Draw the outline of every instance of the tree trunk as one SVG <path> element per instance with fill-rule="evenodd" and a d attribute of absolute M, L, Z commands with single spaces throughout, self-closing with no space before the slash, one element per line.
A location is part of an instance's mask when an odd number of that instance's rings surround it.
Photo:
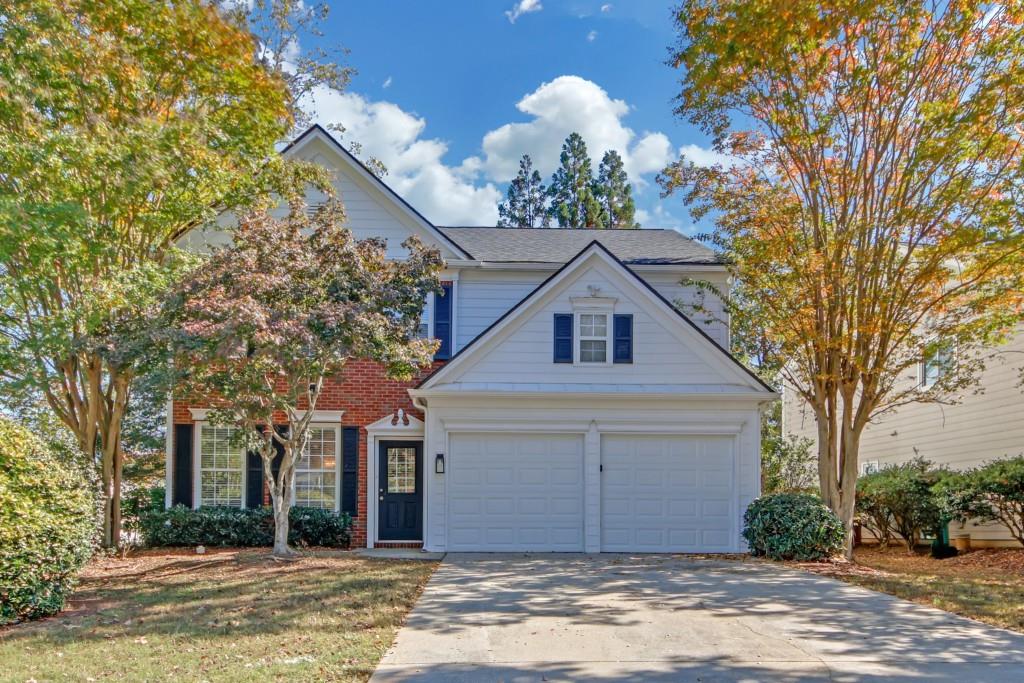
<path fill-rule="evenodd" d="M 271 442 L 260 451 L 263 462 L 265 479 L 270 482 L 269 486 L 274 517 L 275 528 L 272 555 L 277 558 L 286 559 L 295 557 L 298 553 L 288 545 L 289 525 L 289 513 L 291 505 L 291 484 L 294 465 L 289 448 L 285 449 L 277 475 L 274 475 L 272 463 L 277 454 Z"/>

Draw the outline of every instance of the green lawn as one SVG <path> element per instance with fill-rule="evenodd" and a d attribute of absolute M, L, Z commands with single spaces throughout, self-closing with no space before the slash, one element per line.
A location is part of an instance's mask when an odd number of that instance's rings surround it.
<path fill-rule="evenodd" d="M 282 564 L 269 559 L 266 550 L 218 551 L 201 557 L 190 553 L 145 553 L 122 559 L 98 559 L 89 566 L 68 609 L 57 617 L 0 630 L 0 678 L 4 681 L 247 681 L 366 681 L 435 567 L 435 562 L 372 560 L 341 553 L 325 553 Z"/>
<path fill-rule="evenodd" d="M 979 550 L 954 558 L 935 561 L 923 548 L 911 556 L 902 546 L 882 550 L 869 545 L 856 548 L 854 563 L 819 564 L 799 564 L 802 568 L 831 576 L 864 587 L 935 607 L 1005 628 L 1024 632 L 1024 550 Z"/>

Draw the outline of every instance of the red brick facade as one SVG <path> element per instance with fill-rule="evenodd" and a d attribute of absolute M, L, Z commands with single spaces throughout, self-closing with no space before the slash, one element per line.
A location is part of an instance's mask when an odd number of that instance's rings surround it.
<path fill-rule="evenodd" d="M 423 371 L 419 377 L 407 382 L 398 382 L 388 379 L 380 365 L 370 361 L 354 361 L 349 364 L 340 378 L 326 381 L 316 408 L 320 410 L 343 410 L 342 426 L 360 426 L 358 480 L 358 510 L 353 527 L 353 547 L 366 547 L 367 487 L 367 435 L 365 427 L 383 417 L 392 414 L 399 408 L 422 419 L 422 413 L 414 408 L 406 389 L 414 386 L 424 376 L 437 367 L 443 365 L 444 361 L 435 362 L 431 369 Z M 202 402 L 175 400 L 172 407 L 173 423 L 178 424 L 189 424 L 193 422 L 189 408 L 210 407 Z M 285 422 L 283 414 L 279 422 Z"/>

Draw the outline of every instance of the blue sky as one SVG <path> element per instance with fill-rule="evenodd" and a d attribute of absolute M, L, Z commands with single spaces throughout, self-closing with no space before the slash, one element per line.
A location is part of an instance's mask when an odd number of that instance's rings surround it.
<path fill-rule="evenodd" d="M 462 2 L 380 0 L 373 2 L 333 2 L 323 38 L 350 49 L 349 63 L 359 71 L 346 94 L 320 93 L 312 105 L 321 123 L 341 123 L 347 130 L 343 139 L 360 143 L 366 153 L 381 159 L 390 170 L 385 180 L 435 222 L 444 225 L 486 225 L 497 220 L 496 208 L 523 153 L 530 153 L 546 180 L 554 169 L 562 140 L 575 129 L 584 135 L 595 165 L 606 148 L 616 148 L 623 156 L 636 187 L 639 216 L 644 227 L 673 227 L 689 232 L 690 218 L 678 199 L 660 200 L 654 175 L 683 148 L 698 162 L 714 159 L 700 133 L 672 115 L 672 99 L 678 91 L 678 73 L 664 64 L 674 40 L 670 3 L 662 0 L 478 0 Z"/>

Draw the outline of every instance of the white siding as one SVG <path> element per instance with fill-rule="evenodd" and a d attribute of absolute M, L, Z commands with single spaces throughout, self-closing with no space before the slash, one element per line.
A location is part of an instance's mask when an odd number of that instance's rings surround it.
<path fill-rule="evenodd" d="M 333 185 L 345 209 L 347 225 L 357 239 L 382 238 L 387 242 L 387 253 L 390 258 L 403 258 L 407 253 L 400 244 L 411 235 L 416 233 L 424 243 L 440 246 L 443 256 L 450 257 L 455 254 L 429 234 L 399 207 L 394 199 L 362 177 L 341 160 L 337 151 L 319 139 L 313 139 L 302 146 L 296 157 L 317 163 L 327 169 L 333 175 Z M 236 221 L 229 213 L 219 219 L 217 228 L 194 230 L 182 240 L 182 246 L 194 251 L 203 252 L 214 246 L 226 245 L 230 239 L 226 229 Z M 311 189 L 307 195 L 307 202 L 311 204 L 322 202 L 326 196 Z M 283 215 L 287 211 L 283 206 L 276 212 Z"/>
<path fill-rule="evenodd" d="M 457 308 L 457 350 L 468 343 L 537 287 L 537 286 L 552 273 L 541 271 L 484 271 L 469 269 L 462 271 L 458 285 Z"/>
<path fill-rule="evenodd" d="M 520 301 L 551 275 L 553 271 L 506 271 L 465 269 L 460 276 L 457 319 L 457 350 L 469 342 Z M 677 306 L 682 303 L 681 310 L 695 320 L 700 328 L 724 348 L 728 348 L 728 327 L 724 307 L 718 297 L 710 293 L 701 298 L 695 286 L 679 284 L 686 277 L 707 279 L 724 289 L 727 285 L 727 274 L 723 272 L 690 272 L 673 268 L 665 271 L 640 270 L 639 275 L 672 304 Z M 712 315 L 695 316 L 685 306 L 695 304 L 699 298 Z"/>
<path fill-rule="evenodd" d="M 610 275 L 604 268 L 592 266 L 579 274 L 577 278 L 558 292 L 557 296 L 503 340 L 498 348 L 487 354 L 461 375 L 459 381 L 469 383 L 506 382 L 533 383 L 601 383 L 721 385 L 736 382 L 706 363 L 705 357 L 687 347 L 676 331 L 669 331 L 618 285 L 619 279 Z M 599 288 L 601 297 L 613 297 L 617 300 L 612 313 L 634 315 L 633 348 L 633 363 L 580 365 L 552 363 L 553 314 L 573 312 L 572 297 L 588 297 L 591 287 Z M 699 340 L 691 339 L 687 343 L 696 344 Z"/>
<path fill-rule="evenodd" d="M 684 285 L 680 282 L 685 278 L 706 281 L 724 293 L 728 293 L 728 275 L 724 272 L 657 272 L 645 271 L 640 274 L 656 291 L 693 319 L 703 331 L 724 348 L 729 349 L 729 332 L 728 317 L 721 299 L 713 292 L 690 284 Z M 708 312 L 698 314 L 692 309 L 697 304 Z"/>
<path fill-rule="evenodd" d="M 1024 327 L 1009 344 L 996 348 L 980 378 L 981 393 L 967 392 L 957 405 L 915 404 L 904 406 L 894 413 L 882 416 L 867 428 L 862 439 L 860 462 L 876 461 L 881 465 L 901 463 L 918 456 L 952 469 L 968 469 L 994 459 L 1024 455 L 1024 396 L 1020 382 L 1020 374 L 1024 361 Z M 784 428 L 788 433 L 816 440 L 815 416 L 791 389 L 784 391 Z M 974 539 L 985 541 L 1009 540 L 1009 533 L 999 525 L 980 527 L 969 525 L 967 529 Z M 951 533 L 959 531 L 954 524 Z"/>

